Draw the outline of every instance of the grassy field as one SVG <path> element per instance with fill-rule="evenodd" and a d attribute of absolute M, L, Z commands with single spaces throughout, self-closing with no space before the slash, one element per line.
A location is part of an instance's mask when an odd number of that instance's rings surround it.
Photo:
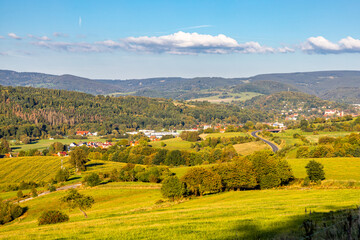
<path fill-rule="evenodd" d="M 203 139 L 205 139 L 209 137 L 215 138 L 219 137 L 224 138 L 222 137 L 227 138 L 241 136 L 251 136 L 247 133 L 241 132 L 227 132 L 223 133 L 216 133 L 202 134 L 199 136 Z"/>
<path fill-rule="evenodd" d="M 238 153 L 244 156 L 249 155 L 255 152 L 256 151 L 258 151 L 266 149 L 271 149 L 269 145 L 266 144 L 262 141 L 255 141 L 257 142 L 252 142 L 240 144 L 233 145 L 234 147 L 237 152 Z"/>
<path fill-rule="evenodd" d="M 169 203 L 155 204 L 161 197 L 157 184 L 139 184 L 130 186 L 126 183 L 113 183 L 89 189 L 81 190 L 81 193 L 93 196 L 96 202 L 91 210 L 86 211 L 89 216 L 86 220 L 78 210 L 69 210 L 59 203 L 59 199 L 65 192 L 56 192 L 22 204 L 22 206 L 27 206 L 28 210 L 24 217 L 4 226 L 0 227 L 0 238 L 5 239 L 157 239 L 254 239 L 270 238 L 277 234 L 286 233 L 290 231 L 298 231 L 304 218 L 304 212 L 305 208 L 318 212 L 325 212 L 352 207 L 359 204 L 360 190 L 351 189 L 329 190 L 283 190 L 239 191 L 210 195 L 193 199 L 179 204 Z M 71 222 L 52 225 L 38 226 L 37 219 L 43 211 L 50 209 L 60 209 L 69 214 Z"/>
<path fill-rule="evenodd" d="M 73 142 L 77 143 L 87 141 L 85 142 L 92 141 L 97 141 L 102 142 L 106 141 L 106 139 L 102 139 L 98 137 L 92 137 L 88 139 L 66 139 L 68 138 L 60 139 L 53 139 L 55 140 L 43 139 L 37 141 L 37 142 L 30 144 L 11 145 L 11 147 L 14 152 L 18 152 L 22 150 L 26 151 L 30 149 L 37 149 L 41 151 L 47 148 L 52 144 L 55 142 L 60 142 L 68 145 Z"/>
<path fill-rule="evenodd" d="M 224 103 L 234 101 L 245 101 L 257 96 L 261 95 L 263 94 L 252 92 L 244 92 L 240 93 L 228 93 L 228 97 L 224 98 L 218 98 L 223 95 L 219 95 L 201 98 L 199 98 L 188 100 L 189 101 L 207 101 L 213 103 L 219 103 L 223 102 Z"/>
<path fill-rule="evenodd" d="M 315 135 L 311 132 L 304 132 L 299 129 L 293 130 L 294 129 L 290 129 L 279 133 L 273 133 L 273 136 L 278 136 L 284 141 L 286 145 L 292 145 L 296 143 L 301 144 L 302 142 L 301 140 L 297 138 L 293 138 L 293 134 L 297 133 L 304 136 L 312 143 L 317 143 L 319 138 L 323 136 L 336 137 L 341 137 L 352 134 L 350 133 L 352 132 L 344 132 L 346 131 L 340 132 L 321 132 L 321 131 L 316 135 Z"/>
<path fill-rule="evenodd" d="M 313 160 L 320 162 L 324 165 L 325 176 L 327 180 L 353 180 L 360 181 L 360 158 L 322 158 Z M 305 167 L 308 162 L 314 159 L 287 159 L 292 168 L 296 178 L 303 178 L 306 176 L 306 172 Z"/>
<path fill-rule="evenodd" d="M 0 184 L 7 183 L 18 183 L 22 181 L 34 181 L 38 182 L 43 181 L 48 181 L 52 179 L 55 175 L 57 171 L 61 166 L 61 159 L 63 159 L 64 167 L 69 167 L 68 158 L 66 157 L 59 157 L 55 156 L 45 157 L 40 157 L 36 156 L 34 157 L 5 158 L 0 159 Z"/>
<path fill-rule="evenodd" d="M 162 148 L 169 150 L 192 150 L 191 145 L 193 143 L 186 141 L 182 140 L 180 137 L 176 137 L 178 138 L 169 139 L 161 141 L 153 142 L 150 143 L 151 146 L 155 148 Z M 165 143 L 166 145 L 165 147 L 161 147 L 161 143 Z"/>

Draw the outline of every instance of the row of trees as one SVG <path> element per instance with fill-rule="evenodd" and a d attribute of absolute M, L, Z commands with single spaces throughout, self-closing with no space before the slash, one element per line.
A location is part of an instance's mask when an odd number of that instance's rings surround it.
<path fill-rule="evenodd" d="M 298 158 L 312 158 L 335 157 L 360 157 L 360 134 L 353 133 L 347 136 L 335 138 L 331 137 L 327 137 L 327 136 L 319 138 L 318 145 L 314 147 L 303 146 L 298 148 L 296 156 Z"/>
<path fill-rule="evenodd" d="M 197 196 L 209 193 L 214 193 L 222 191 L 249 189 L 261 188 L 262 189 L 277 187 L 288 183 L 294 178 L 291 168 L 286 160 L 280 159 L 269 151 L 261 151 L 244 158 L 237 157 L 233 159 L 233 162 L 218 164 L 208 168 L 198 167 L 190 168 L 180 180 L 175 176 L 170 176 L 163 181 L 162 190 L 163 195 L 171 199 L 180 198 L 184 196 L 195 195 Z"/>

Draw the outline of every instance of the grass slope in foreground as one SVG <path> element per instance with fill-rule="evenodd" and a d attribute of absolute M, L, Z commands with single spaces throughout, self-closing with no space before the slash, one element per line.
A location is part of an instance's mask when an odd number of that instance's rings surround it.
<path fill-rule="evenodd" d="M 60 205 L 58 200 L 65 192 L 58 192 L 38 198 L 21 205 L 28 206 L 29 210 L 24 217 L 0 228 L 0 238 L 5 239 L 132 239 L 232 239 L 236 238 L 245 239 L 271 238 L 275 235 L 291 231 L 298 231 L 305 217 L 304 212 L 305 208 L 318 212 L 322 212 L 353 207 L 359 203 L 360 190 L 356 189 L 324 190 L 274 190 L 252 191 L 235 191 L 201 197 L 178 204 L 155 204 L 161 197 L 160 190 L 155 188 L 146 188 L 149 184 L 140 184 L 125 188 L 126 183 L 114 183 L 80 191 L 82 193 L 92 195 L 96 202 L 93 208 L 88 211 L 89 219 L 84 219 L 82 213 L 77 210 L 65 210 L 70 216 L 70 222 L 52 225 L 38 226 L 37 219 L 42 211 L 49 209 L 57 209 Z"/>

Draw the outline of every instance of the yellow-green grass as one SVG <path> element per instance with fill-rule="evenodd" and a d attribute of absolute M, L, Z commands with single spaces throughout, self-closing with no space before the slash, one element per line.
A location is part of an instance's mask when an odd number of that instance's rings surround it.
<path fill-rule="evenodd" d="M 69 210 L 59 202 L 59 198 L 65 194 L 64 192 L 57 192 L 20 204 L 29 208 L 24 217 L 13 222 L 0 227 L 0 238 L 7 239 L 236 239 L 264 239 L 271 238 L 276 234 L 280 234 L 292 231 L 298 231 L 305 217 L 305 208 L 317 212 L 325 212 L 354 207 L 359 204 L 360 190 L 354 189 L 320 190 L 278 190 L 244 191 L 229 192 L 196 198 L 179 204 L 165 203 L 156 205 L 156 202 L 162 198 L 159 189 L 136 186 L 132 188 L 124 187 L 123 183 L 114 183 L 89 189 L 81 190 L 81 193 L 93 196 L 95 200 L 93 208 L 87 211 L 89 217 L 85 219 L 79 210 Z M 70 222 L 51 225 L 37 226 L 37 218 L 47 209 L 60 209 L 70 215 Z"/>
<path fill-rule="evenodd" d="M 266 149 L 271 149 L 269 145 L 266 144 L 262 141 L 254 141 L 256 142 L 251 142 L 247 143 L 237 144 L 233 145 L 233 146 L 237 152 L 238 153 L 244 156 L 249 155 L 257 151 L 263 150 Z"/>
<path fill-rule="evenodd" d="M 240 136 L 251 136 L 247 133 L 241 132 L 225 132 L 223 133 L 216 133 L 202 134 L 199 136 L 203 139 L 205 139 L 210 137 L 213 138 L 221 137 L 221 138 L 225 137 L 223 138 L 228 138 Z"/>
<path fill-rule="evenodd" d="M 68 144 L 68 145 L 73 142 L 78 143 L 78 142 L 89 141 L 98 141 L 102 142 L 106 141 L 106 139 L 102 139 L 99 137 L 92 137 L 88 139 L 70 139 L 66 138 L 62 139 L 56 139 L 52 140 L 48 139 L 42 139 L 35 142 L 36 143 L 29 144 L 11 145 L 11 147 L 14 152 L 18 152 L 22 150 L 26 151 L 30 149 L 37 149 L 41 151 L 47 148 L 52 144 L 56 142 L 60 142 L 64 144 Z"/>
<path fill-rule="evenodd" d="M 292 145 L 296 143 L 301 144 L 303 143 L 301 139 L 297 138 L 293 138 L 293 134 L 297 133 L 306 137 L 309 141 L 313 143 L 317 143 L 319 138 L 324 136 L 335 137 L 342 137 L 348 135 L 349 135 L 353 132 L 339 131 L 341 132 L 325 132 L 321 131 L 316 134 L 315 136 L 313 132 L 304 132 L 299 129 L 290 129 L 279 133 L 272 133 L 274 137 L 275 136 L 279 136 L 281 140 L 283 140 L 284 141 L 286 145 Z"/>
<path fill-rule="evenodd" d="M 261 95 L 263 94 L 252 92 L 243 92 L 239 93 L 229 93 L 228 97 L 226 98 L 218 98 L 223 95 L 219 95 L 201 98 L 199 98 L 188 100 L 189 101 L 207 101 L 213 103 L 230 102 L 235 100 L 236 101 L 245 101 L 257 96 Z"/>
<path fill-rule="evenodd" d="M 294 174 L 296 178 L 302 178 L 306 177 L 306 171 L 305 166 L 310 160 L 314 160 L 319 162 L 324 165 L 325 176 L 327 180 L 353 180 L 360 181 L 360 158 L 321 158 L 317 159 L 289 159 L 287 160 L 291 166 L 293 170 Z"/>
<path fill-rule="evenodd" d="M 55 177 L 56 173 L 61 166 L 61 159 L 63 159 L 63 166 L 69 167 L 68 157 L 46 156 L 35 156 L 33 157 L 5 158 L 0 159 L 0 184 L 9 183 L 18 183 L 22 181 L 36 181 L 34 182 L 48 181 Z"/>
<path fill-rule="evenodd" d="M 150 144 L 152 147 L 157 148 L 163 148 L 169 150 L 192 150 L 191 145 L 192 144 L 191 142 L 182 140 L 180 137 L 176 137 L 178 138 L 174 138 L 160 141 L 152 142 Z M 166 145 L 165 147 L 161 147 L 161 143 L 165 143 Z"/>

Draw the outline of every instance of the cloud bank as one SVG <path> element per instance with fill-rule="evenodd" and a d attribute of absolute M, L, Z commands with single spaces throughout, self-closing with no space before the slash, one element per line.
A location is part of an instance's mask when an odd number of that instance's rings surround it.
<path fill-rule="evenodd" d="M 360 41 L 359 39 L 355 39 L 349 36 L 345 38 L 342 39 L 336 43 L 334 43 L 321 36 L 317 36 L 319 37 L 312 37 L 308 38 L 306 42 L 302 44 L 301 49 L 303 51 L 310 54 L 330 54 L 351 53 L 360 53 Z"/>
<path fill-rule="evenodd" d="M 189 33 L 180 31 L 173 34 L 158 36 L 151 36 L 129 37 L 120 39 L 116 41 L 112 40 L 99 41 L 91 43 L 85 42 L 72 42 L 50 41 L 51 39 L 46 36 L 40 37 L 29 35 L 30 38 L 37 40 L 31 44 L 49 49 L 58 51 L 95 53 L 106 52 L 125 51 L 143 53 L 187 55 L 210 54 L 250 54 L 254 53 L 261 54 L 269 54 L 280 53 L 284 54 L 299 51 L 309 54 L 330 54 L 353 53 L 360 53 L 360 40 L 350 37 L 344 38 L 335 43 L 328 40 L 321 36 L 308 38 L 305 42 L 292 47 L 286 45 L 276 48 L 263 45 L 258 42 L 252 41 L 240 43 L 234 39 L 223 34 L 216 35 L 200 34 L 195 32 Z M 15 34 L 9 34 L 9 36 L 15 39 L 22 39 Z M 54 37 L 62 37 L 66 35 L 54 32 Z"/>

